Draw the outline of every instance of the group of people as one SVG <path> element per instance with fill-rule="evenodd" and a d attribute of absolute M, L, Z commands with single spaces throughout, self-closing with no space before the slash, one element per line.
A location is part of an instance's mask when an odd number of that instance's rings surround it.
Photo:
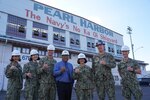
<path fill-rule="evenodd" d="M 10 62 L 7 66 L 5 72 L 6 77 L 8 78 L 8 82 L 6 96 L 6 100 L 20 100 L 20 96 L 23 83 L 23 79 L 25 79 L 24 90 L 24 94 L 25 100 L 56 100 L 56 92 L 57 92 L 59 100 L 71 100 L 71 96 L 74 80 L 76 80 L 75 85 L 75 91 L 77 96 L 77 100 L 93 100 L 93 90 L 96 88 L 97 93 L 100 100 L 105 100 L 105 93 L 107 93 L 109 100 L 115 100 L 115 82 L 112 74 L 111 69 L 116 67 L 116 63 L 114 57 L 109 53 L 105 52 L 105 43 L 100 40 L 95 44 L 99 52 L 98 54 L 93 56 L 92 61 L 92 66 L 87 65 L 87 60 L 85 54 L 80 53 L 77 60 L 78 66 L 73 69 L 73 65 L 68 62 L 70 55 L 67 50 L 62 51 L 62 60 L 58 62 L 53 58 L 53 56 L 55 49 L 54 45 L 47 45 L 47 56 L 40 59 L 39 54 L 38 56 L 38 51 L 34 49 L 30 51 L 30 57 L 28 63 L 24 64 L 23 69 L 19 63 L 20 59 L 20 53 L 18 50 L 14 50 L 11 57 Z M 130 50 L 128 46 L 122 46 L 121 50 L 123 55 L 123 58 L 118 65 L 118 71 L 122 79 L 121 81 L 122 87 L 122 94 L 126 100 L 131 100 L 131 94 L 133 94 L 135 100 L 142 100 L 142 93 L 140 87 L 136 78 L 136 74 L 140 74 L 141 72 L 140 68 L 138 64 L 135 60 L 129 58 L 128 55 Z"/>

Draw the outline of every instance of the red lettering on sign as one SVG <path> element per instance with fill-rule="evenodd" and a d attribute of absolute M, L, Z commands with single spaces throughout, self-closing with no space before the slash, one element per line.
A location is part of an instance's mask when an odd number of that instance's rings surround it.
<path fill-rule="evenodd" d="M 78 28 L 78 27 L 73 25 L 73 31 L 78 32 L 80 32 L 80 28 Z"/>
<path fill-rule="evenodd" d="M 32 18 L 32 19 L 40 21 L 38 20 L 41 20 L 41 17 L 40 16 L 35 14 L 31 11 L 27 9 L 25 9 L 26 11 L 26 17 Z"/>
<path fill-rule="evenodd" d="M 66 22 L 62 23 L 58 22 L 59 21 L 54 20 L 51 18 L 47 16 L 46 21 L 47 23 L 51 24 L 60 28 L 69 28 L 66 24 Z"/>
<path fill-rule="evenodd" d="M 94 32 L 93 31 L 93 36 L 96 38 L 98 38 L 98 33 Z"/>
<path fill-rule="evenodd" d="M 84 34 L 90 36 L 90 32 L 88 30 L 84 29 Z"/>

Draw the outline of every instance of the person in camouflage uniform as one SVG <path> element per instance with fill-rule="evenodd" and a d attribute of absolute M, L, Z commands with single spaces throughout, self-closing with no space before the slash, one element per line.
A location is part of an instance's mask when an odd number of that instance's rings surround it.
<path fill-rule="evenodd" d="M 116 67 L 115 59 L 114 58 L 111 54 L 107 53 L 104 51 L 105 45 L 103 41 L 99 40 L 96 44 L 97 49 L 98 47 L 99 54 L 94 56 L 92 60 L 92 69 L 94 74 L 94 78 L 97 91 L 99 98 L 99 100 L 104 100 L 105 98 L 105 94 L 106 92 L 109 98 L 109 100 L 115 100 L 115 82 L 113 76 L 111 72 L 111 69 Z"/>
<path fill-rule="evenodd" d="M 56 84 L 55 79 L 53 75 L 53 71 L 55 63 L 57 62 L 53 57 L 53 55 L 55 48 L 53 45 L 49 45 L 47 48 L 48 52 L 48 56 L 44 57 L 45 58 L 40 59 L 38 68 L 37 73 L 38 73 L 40 78 L 39 81 L 40 85 L 39 90 L 39 100 L 55 100 L 56 98 Z"/>
<path fill-rule="evenodd" d="M 25 86 L 24 90 L 25 94 L 25 100 L 37 100 L 38 98 L 38 79 L 37 70 L 38 64 L 37 60 L 38 60 L 40 59 L 38 53 L 38 51 L 34 49 L 32 51 L 31 49 L 30 55 L 29 62 L 24 65 L 23 70 L 23 78 L 25 79 L 25 83 L 24 87 Z"/>
<path fill-rule="evenodd" d="M 123 55 L 123 59 L 121 61 L 118 65 L 118 71 L 122 79 L 121 81 L 122 87 L 122 95 L 124 96 L 125 100 L 131 100 L 131 95 L 132 93 L 135 99 L 136 100 L 142 100 L 142 92 L 140 88 L 139 84 L 137 80 L 136 74 L 141 74 L 141 72 L 140 67 L 136 61 L 131 59 L 132 58 L 128 58 L 129 51 L 129 47 L 127 46 L 122 46 L 121 50 Z"/>
<path fill-rule="evenodd" d="M 7 89 L 6 96 L 6 100 L 20 100 L 20 96 L 23 83 L 22 70 L 22 69 L 21 65 L 17 62 L 20 61 L 20 52 L 18 50 L 14 50 L 12 53 L 12 55 L 11 60 L 10 58 L 11 63 L 7 65 L 5 72 L 5 74 L 8 79 Z"/>
<path fill-rule="evenodd" d="M 77 79 L 75 86 L 75 90 L 77 95 L 77 99 L 80 100 L 93 100 L 93 95 L 94 83 L 92 69 L 88 66 L 86 65 L 87 59 L 86 61 L 86 56 L 82 53 L 81 52 L 78 56 L 78 58 L 77 62 L 79 65 L 80 66 L 76 67 L 73 73 L 73 77 L 76 81 Z"/>

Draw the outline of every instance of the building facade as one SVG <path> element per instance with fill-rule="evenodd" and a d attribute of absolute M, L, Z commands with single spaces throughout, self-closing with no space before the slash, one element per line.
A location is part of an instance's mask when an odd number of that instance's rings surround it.
<path fill-rule="evenodd" d="M 0 56 L 0 90 L 6 90 L 7 80 L 5 77 L 4 72 L 6 66 L 9 62 L 11 56 L 11 52 L 15 49 L 20 50 L 21 54 L 21 62 L 20 62 L 22 66 L 27 62 L 29 57 L 29 53 L 31 49 L 37 49 L 41 57 L 46 55 L 47 51 L 46 50 L 47 45 L 51 44 L 55 45 L 56 49 L 54 56 L 58 62 L 61 60 L 61 53 L 63 49 L 69 50 L 70 54 L 70 61 L 75 68 L 77 65 L 77 55 L 81 52 L 86 54 L 88 61 L 88 65 L 91 66 L 91 62 L 92 56 L 98 52 L 95 47 L 95 43 L 99 40 L 105 41 L 105 51 L 111 53 L 116 58 L 116 62 L 120 61 L 121 55 L 121 47 L 123 44 L 123 35 L 122 35 L 96 23 L 84 18 L 67 12 L 47 5 L 31 0 L 0 0 Z M 116 83 L 116 84 L 120 84 L 120 78 L 116 67 L 112 70 Z M 143 70 L 145 72 L 145 62 L 141 63 Z"/>

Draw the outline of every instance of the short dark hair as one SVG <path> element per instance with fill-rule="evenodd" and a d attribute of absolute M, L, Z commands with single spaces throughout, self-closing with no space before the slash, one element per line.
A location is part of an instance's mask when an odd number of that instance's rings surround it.
<path fill-rule="evenodd" d="M 28 60 L 31 61 L 32 61 L 32 60 L 31 56 L 33 55 L 31 55 Z M 38 59 L 36 60 L 40 60 L 40 58 L 38 54 Z"/>
<path fill-rule="evenodd" d="M 10 60 L 11 62 L 14 61 L 13 57 L 12 55 Z M 21 59 L 19 55 L 19 60 L 17 61 L 21 61 Z"/>
<path fill-rule="evenodd" d="M 77 63 L 80 64 L 79 60 L 82 59 L 86 60 L 85 61 L 84 63 L 87 63 L 87 59 L 85 58 L 81 58 L 77 60 Z"/>

